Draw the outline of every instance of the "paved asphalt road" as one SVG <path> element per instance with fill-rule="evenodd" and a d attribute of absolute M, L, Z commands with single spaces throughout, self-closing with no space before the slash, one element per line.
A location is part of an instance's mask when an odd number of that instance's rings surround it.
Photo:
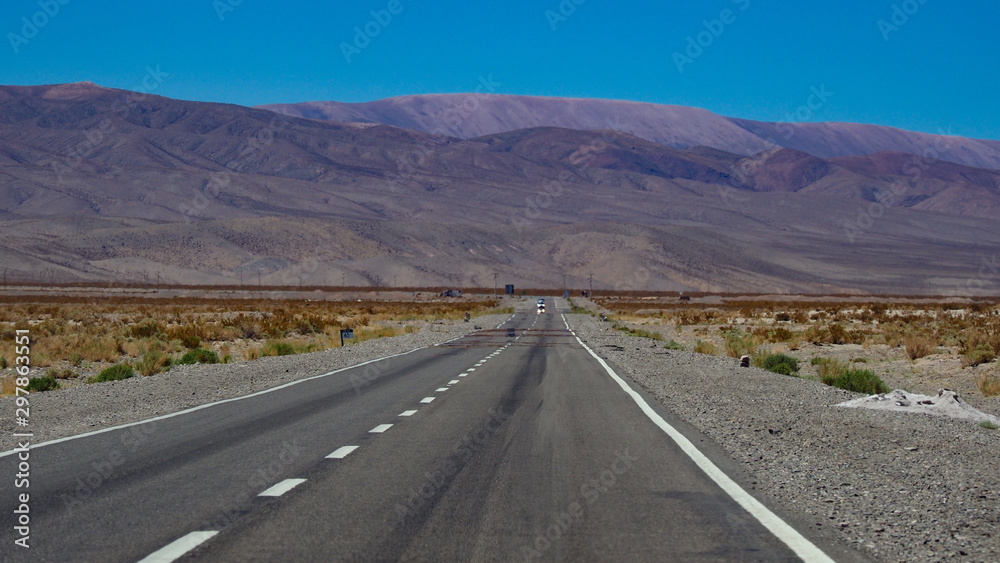
<path fill-rule="evenodd" d="M 650 417 L 567 328 L 563 315 L 549 298 L 549 312 L 536 315 L 533 302 L 523 303 L 511 320 L 459 340 L 166 419 L 36 448 L 31 451 L 31 551 L 13 547 L 11 525 L 4 526 L 3 561 L 42 561 L 169 561 L 178 556 L 208 561 L 513 561 L 799 561 L 797 554 L 721 488 Z M 812 537 L 797 544 L 809 560 L 860 560 L 858 555 L 824 539 Z M 739 472 L 702 435 L 671 421 L 737 482 Z M 9 524 L 17 506 L 13 489 L 5 485 L 0 505 Z M 0 474 L 14 476 L 16 456 L 0 457 Z M 670 415 L 647 399 L 655 412 L 670 420 Z"/>

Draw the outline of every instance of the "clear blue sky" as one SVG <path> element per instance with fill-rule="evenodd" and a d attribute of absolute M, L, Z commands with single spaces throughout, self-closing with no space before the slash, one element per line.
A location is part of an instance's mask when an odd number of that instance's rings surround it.
<path fill-rule="evenodd" d="M 405 94 L 473 91 L 480 76 L 493 76 L 498 93 L 624 99 L 702 107 L 724 115 L 771 121 L 786 120 L 809 99 L 811 87 L 823 87 L 834 94 L 805 120 L 878 123 L 927 132 L 949 131 L 961 136 L 1000 139 L 1000 31 L 1000 4 L 994 0 L 850 0 L 817 3 L 787 0 L 718 0 L 698 2 L 629 2 L 554 0 L 495 2 L 398 0 L 399 12 L 385 25 L 373 23 L 371 12 L 394 7 L 392 0 L 322 2 L 243 0 L 178 0 L 167 2 L 80 0 L 5 0 L 0 27 L 6 39 L 0 49 L 0 84 L 46 84 L 89 80 L 108 87 L 136 89 L 152 66 L 167 74 L 154 93 L 181 99 L 228 102 L 246 105 L 315 100 L 364 101 Z M 709 44 L 679 70 L 673 53 L 684 54 L 689 40 L 704 31 L 701 42 Z M 347 60 L 341 45 L 355 43 L 355 26 L 379 32 Z M 702 22 L 718 19 L 725 8 L 733 13 L 713 35 Z M 895 3 L 897 28 L 880 30 L 879 20 L 892 24 Z M 45 24 L 25 31 L 23 18 Z"/>

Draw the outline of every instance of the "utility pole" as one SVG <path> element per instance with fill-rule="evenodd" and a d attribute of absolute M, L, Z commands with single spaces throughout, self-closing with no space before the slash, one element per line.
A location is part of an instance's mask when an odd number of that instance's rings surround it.
<path fill-rule="evenodd" d="M 564 294 L 566 293 L 567 289 L 566 279 L 566 275 L 564 272 L 562 276 L 563 278 L 563 284 Z"/>
<path fill-rule="evenodd" d="M 589 274 L 589 289 L 588 298 L 593 298 L 593 284 L 592 286 L 593 278 L 593 274 Z"/>
<path fill-rule="evenodd" d="M 494 297 L 496 300 L 497 296 L 497 281 L 498 273 L 494 271 L 493 275 L 494 279 Z"/>
<path fill-rule="evenodd" d="M 262 270 L 258 269 L 258 283 L 259 289 L 261 286 L 261 271 Z"/>
<path fill-rule="evenodd" d="M 342 287 L 346 287 L 346 272 L 342 272 Z"/>

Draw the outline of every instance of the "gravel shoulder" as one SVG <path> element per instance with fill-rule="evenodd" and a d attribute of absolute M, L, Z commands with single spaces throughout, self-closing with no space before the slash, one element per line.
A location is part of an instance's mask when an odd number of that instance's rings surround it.
<path fill-rule="evenodd" d="M 832 533 L 867 556 L 880 561 L 1000 561 L 1000 430 L 989 430 L 970 422 L 926 415 L 844 408 L 833 405 L 861 396 L 812 381 L 775 374 L 756 368 L 738 368 L 738 360 L 666 349 L 656 340 L 628 336 L 588 315 L 567 315 L 570 325 L 593 350 L 622 369 L 627 376 L 679 417 L 712 438 L 754 477 L 766 502 L 803 515 L 811 525 Z"/>
<path fill-rule="evenodd" d="M 127 423 L 134 422 L 216 401 L 245 395 L 296 380 L 320 374 L 375 359 L 437 344 L 473 331 L 475 326 L 491 328 L 508 319 L 510 314 L 476 316 L 471 323 L 446 320 L 423 324 L 419 332 L 387 338 L 380 338 L 314 353 L 263 358 L 226 364 L 201 364 L 176 366 L 164 373 L 146 377 L 138 376 L 125 380 L 78 386 L 30 395 L 31 414 L 29 430 L 34 433 L 33 444 Z M 14 397 L 4 397 L 0 402 L 4 415 L 0 420 L 0 451 L 8 451 L 16 446 L 12 433 L 17 432 L 13 417 L 5 415 L 14 412 Z"/>

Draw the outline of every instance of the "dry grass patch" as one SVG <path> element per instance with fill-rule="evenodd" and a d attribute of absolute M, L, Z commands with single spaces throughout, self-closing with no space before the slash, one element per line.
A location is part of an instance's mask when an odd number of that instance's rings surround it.
<path fill-rule="evenodd" d="M 700 340 L 697 340 L 693 351 L 697 353 L 711 355 L 716 355 L 716 349 L 715 345 L 711 342 Z"/>
<path fill-rule="evenodd" d="M 1000 376 L 995 372 L 982 374 L 976 379 L 977 386 L 984 396 L 989 397 L 1000 395 Z"/>
<path fill-rule="evenodd" d="M 912 361 L 932 354 L 936 350 L 937 342 L 933 339 L 929 337 L 921 335 L 914 335 L 903 338 L 903 345 L 906 351 L 907 355 Z"/>
<path fill-rule="evenodd" d="M 0 303 L 0 364 L 13 357 L 15 329 L 31 329 L 32 366 L 65 368 L 71 366 L 90 373 L 112 364 L 129 363 L 143 376 L 163 372 L 187 351 L 203 348 L 219 354 L 222 361 L 233 354 L 252 359 L 265 355 L 309 352 L 339 346 L 339 330 L 346 328 L 355 329 L 355 342 L 418 332 L 420 327 L 404 323 L 464 318 L 465 314 L 479 315 L 499 312 L 496 301 L 489 299 L 410 301 L 304 301 L 252 299 L 153 299 L 124 296 L 101 298 L 62 296 L 45 297 L 52 303 L 36 303 L 37 297 L 3 296 Z"/>

